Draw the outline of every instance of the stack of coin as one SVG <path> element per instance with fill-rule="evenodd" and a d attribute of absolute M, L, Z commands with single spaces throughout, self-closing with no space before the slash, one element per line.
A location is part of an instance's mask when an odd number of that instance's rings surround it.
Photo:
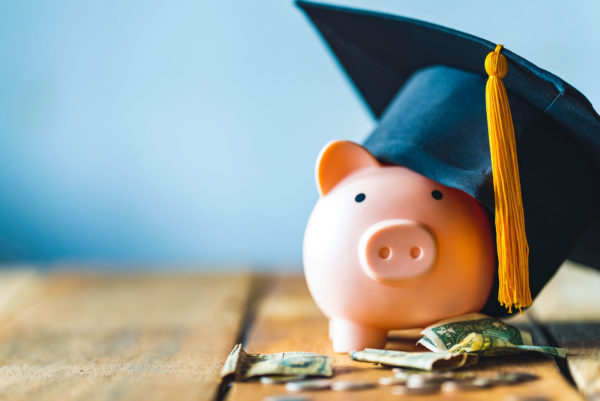
<path fill-rule="evenodd" d="M 535 375 L 522 372 L 505 372 L 493 374 L 482 374 L 478 375 L 469 371 L 462 371 L 428 372 L 404 369 L 393 369 L 394 376 L 381 377 L 378 381 L 358 380 L 350 379 L 346 380 L 312 379 L 302 375 L 294 375 L 266 376 L 261 378 L 261 382 L 267 384 L 285 384 L 285 389 L 291 392 L 326 390 L 343 391 L 354 391 L 374 388 L 377 384 L 385 386 L 393 386 L 393 393 L 399 395 L 418 395 L 433 394 L 439 391 L 450 393 L 484 389 L 501 385 L 511 385 L 537 379 Z M 269 401 L 299 401 L 303 397 L 280 398 L 273 398 Z"/>
<path fill-rule="evenodd" d="M 454 379 L 443 383 L 441 387 L 442 391 L 447 392 L 454 392 L 474 390 L 482 389 L 500 385 L 510 385 L 537 379 L 537 376 L 527 373 L 518 372 L 514 373 L 499 373 L 493 376 L 487 376 L 473 377 L 469 379 L 458 380 Z"/>

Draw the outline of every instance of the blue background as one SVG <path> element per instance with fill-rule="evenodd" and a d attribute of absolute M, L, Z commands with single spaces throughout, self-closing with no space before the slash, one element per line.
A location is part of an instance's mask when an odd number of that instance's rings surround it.
<path fill-rule="evenodd" d="M 0 261 L 145 266 L 257 266 L 265 268 L 300 265 L 304 224 L 317 197 L 313 179 L 313 163 L 322 145 L 334 138 L 362 141 L 375 124 L 308 21 L 289 1 L 152 1 L 3 1 L 0 5 Z M 364 1 L 331 2 L 391 12 L 452 27 L 499 43 L 573 84 L 596 105 L 600 104 L 600 63 L 598 18 L 600 1 L 506 1 L 502 2 Z"/>

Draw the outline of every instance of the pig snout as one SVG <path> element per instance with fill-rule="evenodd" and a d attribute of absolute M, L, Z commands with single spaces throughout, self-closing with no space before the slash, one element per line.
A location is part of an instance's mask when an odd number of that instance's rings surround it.
<path fill-rule="evenodd" d="M 359 258 L 362 269 L 370 278 L 378 282 L 389 284 L 424 274 L 434 265 L 437 255 L 437 246 L 434 236 L 428 227 L 416 221 L 401 219 L 381 221 L 369 227 L 362 235 L 359 242 Z"/>

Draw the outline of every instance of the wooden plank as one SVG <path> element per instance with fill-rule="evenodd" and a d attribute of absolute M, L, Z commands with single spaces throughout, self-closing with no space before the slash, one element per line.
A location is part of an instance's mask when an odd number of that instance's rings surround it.
<path fill-rule="evenodd" d="M 247 337 L 246 350 L 253 353 L 270 353 L 295 350 L 317 352 L 334 356 L 334 371 L 336 379 L 358 378 L 375 380 L 383 376 L 389 376 L 391 371 L 370 364 L 351 361 L 347 355 L 333 353 L 327 334 L 327 322 L 310 297 L 303 278 L 298 276 L 286 276 L 280 278 L 264 280 L 260 292 L 264 298 L 258 302 L 256 314 Z M 509 394 L 546 397 L 550 400 L 578 400 L 582 398 L 560 374 L 553 359 L 536 355 L 522 355 L 508 358 L 486 359 L 472 369 L 477 372 L 524 371 L 536 374 L 541 378 L 531 382 L 509 387 L 499 387 L 489 390 L 461 393 L 454 396 L 444 395 L 420 396 L 415 399 L 496 400 L 503 400 Z M 253 382 L 234 383 L 227 397 L 228 401 L 262 400 L 265 396 L 286 394 L 286 390 L 280 385 L 264 385 L 259 382 Z M 306 394 L 313 400 L 343 400 L 398 399 L 387 386 L 374 389 L 355 392 L 340 392 L 328 391 Z M 388 344 L 389 349 L 415 350 L 415 340 L 395 332 Z"/>
<path fill-rule="evenodd" d="M 533 320 L 545 330 L 551 344 L 567 348 L 570 354 L 567 358 L 567 363 L 572 377 L 577 386 L 587 399 L 600 399 L 600 272 L 567 261 L 540 294 L 529 312 Z"/>
<path fill-rule="evenodd" d="M 62 274 L 48 277 L 43 282 L 43 296 L 0 325 L 0 392 L 2 400 L 123 400 L 127 399 L 160 400 L 216 400 L 221 365 L 240 334 L 252 280 L 248 274 L 224 276 L 179 275 L 109 276 L 82 274 L 74 275 Z"/>
<path fill-rule="evenodd" d="M 27 284 L 31 277 L 35 275 L 35 270 L 28 268 L 11 268 L 5 267 L 0 270 L 0 310 L 4 309 L 6 306 L 19 290 L 23 288 Z"/>
<path fill-rule="evenodd" d="M 5 322 L 17 313 L 29 303 L 33 302 L 40 294 L 40 280 L 34 268 L 30 267 L 12 267 L 5 266 L 0 269 L 0 324 Z"/>

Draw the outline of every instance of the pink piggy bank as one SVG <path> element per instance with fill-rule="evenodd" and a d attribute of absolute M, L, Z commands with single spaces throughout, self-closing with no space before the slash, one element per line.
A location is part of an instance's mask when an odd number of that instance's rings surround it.
<path fill-rule="evenodd" d="M 329 319 L 329 335 L 336 353 L 369 347 L 384 348 L 389 330 L 424 327 L 442 319 L 480 310 L 490 294 L 496 263 L 496 255 L 492 227 L 482 206 L 471 196 L 459 190 L 444 186 L 404 167 L 382 165 L 364 147 L 348 141 L 334 141 L 325 146 L 319 155 L 316 166 L 316 183 L 321 196 L 313 210 L 306 228 L 303 248 L 304 270 L 309 289 L 318 306 Z"/>

